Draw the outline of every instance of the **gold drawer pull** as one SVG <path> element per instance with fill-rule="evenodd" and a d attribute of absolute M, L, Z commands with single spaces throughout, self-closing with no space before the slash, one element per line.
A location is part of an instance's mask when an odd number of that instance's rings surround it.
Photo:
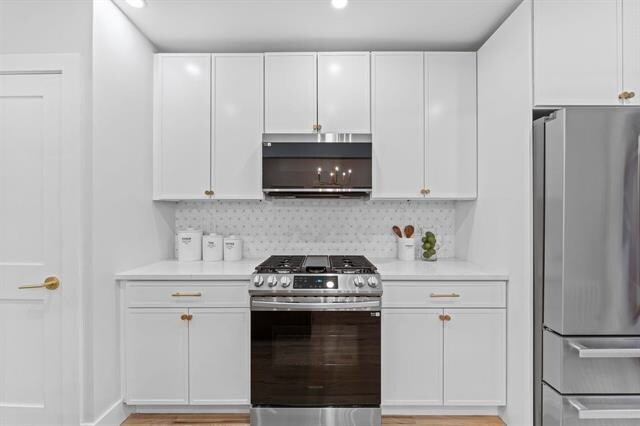
<path fill-rule="evenodd" d="M 460 294 L 454 293 L 447 294 L 443 294 L 431 293 L 430 296 L 432 298 L 459 298 L 460 296 Z"/>
<path fill-rule="evenodd" d="M 177 292 L 172 294 L 172 297 L 201 297 L 202 295 L 202 293 L 200 292 L 186 293 L 179 292 Z"/>
<path fill-rule="evenodd" d="M 439 315 L 439 319 L 442 321 L 449 321 L 451 320 L 451 316 L 447 314 L 443 315 Z"/>
<path fill-rule="evenodd" d="M 189 314 L 182 314 L 180 318 L 184 321 L 191 321 L 193 317 L 193 315 Z"/>

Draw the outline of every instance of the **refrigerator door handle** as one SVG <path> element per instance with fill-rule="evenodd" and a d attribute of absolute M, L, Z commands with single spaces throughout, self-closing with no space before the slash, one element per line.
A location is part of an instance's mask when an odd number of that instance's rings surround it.
<path fill-rule="evenodd" d="M 596 409 L 590 409 L 576 399 L 571 398 L 567 401 L 577 410 L 579 419 L 584 420 L 592 419 L 593 420 L 633 419 L 640 419 L 640 408 L 636 409 L 617 409 L 611 408 L 611 409 L 599 407 Z"/>
<path fill-rule="evenodd" d="M 568 344 L 577 351 L 580 358 L 640 358 L 640 348 L 589 348 L 582 344 L 575 341 L 569 341 Z"/>

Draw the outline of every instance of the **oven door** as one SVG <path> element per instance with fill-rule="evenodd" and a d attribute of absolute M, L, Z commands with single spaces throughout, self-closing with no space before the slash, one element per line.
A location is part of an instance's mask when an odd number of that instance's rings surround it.
<path fill-rule="evenodd" d="M 379 298 L 355 298 L 297 297 L 275 298 L 253 298 L 251 317 L 251 406 L 325 407 L 345 406 L 378 407 L 380 403 L 381 374 L 380 353 L 381 323 Z"/>

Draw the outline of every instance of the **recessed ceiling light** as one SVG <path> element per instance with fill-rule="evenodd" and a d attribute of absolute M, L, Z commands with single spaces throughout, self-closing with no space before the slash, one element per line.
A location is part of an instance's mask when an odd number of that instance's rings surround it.
<path fill-rule="evenodd" d="M 348 0 L 331 0 L 331 3 L 334 8 L 338 9 L 342 9 L 346 7 L 348 3 Z"/>
<path fill-rule="evenodd" d="M 138 8 L 144 8 L 147 4 L 146 0 L 126 0 L 126 1 L 131 7 Z"/>

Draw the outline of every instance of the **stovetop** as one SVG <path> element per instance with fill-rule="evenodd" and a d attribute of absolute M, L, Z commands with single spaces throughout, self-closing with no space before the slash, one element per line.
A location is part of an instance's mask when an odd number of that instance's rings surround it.
<path fill-rule="evenodd" d="M 346 273 L 353 274 L 372 274 L 376 273 L 377 269 L 365 256 L 357 255 L 338 255 L 328 256 L 324 255 L 294 256 L 277 255 L 271 256 L 265 261 L 256 267 L 256 273 L 263 273 L 291 274 L 302 273 L 335 273 L 342 274 Z"/>
<path fill-rule="evenodd" d="M 355 255 L 320 255 L 298 256 L 279 255 L 270 257 L 255 268 L 255 272 L 251 279 L 250 293 L 276 295 L 280 294 L 293 295 L 362 295 L 373 296 L 382 294 L 382 284 L 377 269 L 365 256 Z"/>

